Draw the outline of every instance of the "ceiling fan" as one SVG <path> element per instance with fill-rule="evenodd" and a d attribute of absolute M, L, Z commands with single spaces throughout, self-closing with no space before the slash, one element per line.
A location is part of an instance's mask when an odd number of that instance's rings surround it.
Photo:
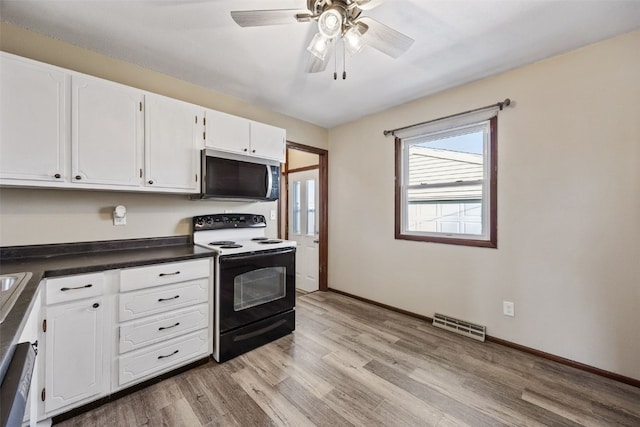
<path fill-rule="evenodd" d="M 393 58 L 397 58 L 410 48 L 414 40 L 372 18 L 362 15 L 362 11 L 369 10 L 379 5 L 384 0 L 307 0 L 307 10 L 286 9 L 231 11 L 231 17 L 240 27 L 248 27 L 287 24 L 297 22 L 317 21 L 318 31 L 307 48 L 309 55 L 306 72 L 311 73 L 321 72 L 325 70 L 337 41 L 342 40 L 346 51 L 353 55 L 357 53 L 366 45 L 374 48 Z M 343 80 L 347 74 L 343 72 Z"/>

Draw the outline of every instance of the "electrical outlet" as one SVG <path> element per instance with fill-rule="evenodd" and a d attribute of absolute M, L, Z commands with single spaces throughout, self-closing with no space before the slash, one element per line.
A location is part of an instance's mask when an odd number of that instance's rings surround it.
<path fill-rule="evenodd" d="M 276 210 L 270 210 L 270 219 L 272 220 L 276 220 Z"/>
<path fill-rule="evenodd" d="M 514 317 L 515 316 L 514 307 L 514 302 L 507 301 L 503 301 L 503 314 L 506 316 Z"/>
<path fill-rule="evenodd" d="M 113 222 L 114 226 L 119 226 L 126 225 L 126 207 L 122 205 L 119 205 L 114 208 L 113 215 Z"/>

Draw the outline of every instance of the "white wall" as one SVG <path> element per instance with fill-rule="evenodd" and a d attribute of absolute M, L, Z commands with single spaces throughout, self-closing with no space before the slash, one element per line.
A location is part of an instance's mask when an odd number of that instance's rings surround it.
<path fill-rule="evenodd" d="M 640 380 L 640 124 L 640 31 L 635 32 L 410 103 L 329 131 L 330 192 L 329 287 L 427 316 L 440 312 L 488 326 L 487 334 Z M 498 102 L 509 96 L 515 103 L 499 115 L 498 150 L 498 249 L 474 248 L 440 244 L 394 240 L 394 138 L 383 136 L 383 130 L 407 125 Z M 502 316 L 502 300 L 515 301 L 515 318 Z"/>
<path fill-rule="evenodd" d="M 219 213 L 229 210 L 236 212 L 261 213 L 270 218 L 269 211 L 278 209 L 276 202 L 250 204 L 206 201 L 191 201 L 185 196 L 112 192 L 1 188 L 0 193 L 0 246 L 6 246 L 184 235 L 191 234 L 190 218 L 195 215 Z M 327 130 L 311 124 L 261 108 L 245 102 L 175 78 L 37 34 L 12 24 L 0 21 L 0 50 L 107 79 L 196 104 L 285 128 L 288 140 L 327 149 Z M 111 218 L 113 207 L 121 203 L 127 207 L 127 225 L 114 227 Z M 270 221 L 268 234 L 275 237 L 277 230 L 277 221 Z"/>

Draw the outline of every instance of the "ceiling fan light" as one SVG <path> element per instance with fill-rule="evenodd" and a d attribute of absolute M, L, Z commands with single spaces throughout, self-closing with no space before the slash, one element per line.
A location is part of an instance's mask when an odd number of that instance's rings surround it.
<path fill-rule="evenodd" d="M 362 34 L 360 31 L 358 26 L 354 26 L 346 31 L 343 37 L 346 49 L 350 55 L 354 55 L 358 53 L 362 49 L 363 45 L 362 38 Z"/>
<path fill-rule="evenodd" d="M 341 33 L 342 29 L 343 18 L 342 14 L 338 11 L 334 9 L 328 9 L 322 13 L 318 19 L 318 27 L 320 32 L 326 37 L 330 39 L 337 37 Z"/>
<path fill-rule="evenodd" d="M 309 52 L 321 60 L 325 59 L 330 49 L 329 48 L 333 40 L 327 37 L 318 31 L 307 48 Z"/>

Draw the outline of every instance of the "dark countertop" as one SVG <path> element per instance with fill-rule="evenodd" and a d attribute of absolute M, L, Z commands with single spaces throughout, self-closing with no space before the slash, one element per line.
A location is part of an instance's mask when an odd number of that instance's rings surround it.
<path fill-rule="evenodd" d="M 212 251 L 192 245 L 189 236 L 175 237 L 64 244 L 9 247 L 0 248 L 0 275 L 21 272 L 31 272 L 32 276 L 4 321 L 0 326 L 0 372 L 2 376 L 9 363 L 18 340 L 39 289 L 39 283 L 43 278 L 86 273 L 175 261 L 209 257 L 213 256 Z"/>

